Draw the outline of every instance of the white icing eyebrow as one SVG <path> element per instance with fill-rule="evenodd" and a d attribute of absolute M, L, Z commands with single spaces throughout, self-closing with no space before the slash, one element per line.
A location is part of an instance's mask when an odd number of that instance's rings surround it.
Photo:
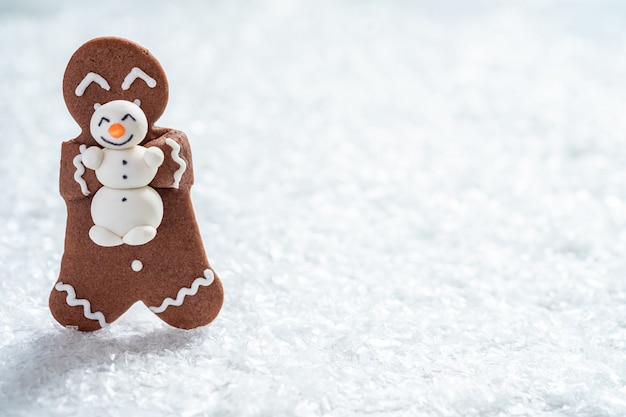
<path fill-rule="evenodd" d="M 82 96 L 88 86 L 93 82 L 97 83 L 101 87 L 105 90 L 110 90 L 110 86 L 108 82 L 104 78 L 98 74 L 93 72 L 89 72 L 83 79 L 76 88 L 75 91 L 76 96 Z"/>
<path fill-rule="evenodd" d="M 144 71 L 137 67 L 133 67 L 129 73 L 125 78 L 122 84 L 122 90 L 128 90 L 133 82 L 138 78 L 143 79 L 150 88 L 154 88 L 157 84 L 156 80 L 145 73 Z"/>

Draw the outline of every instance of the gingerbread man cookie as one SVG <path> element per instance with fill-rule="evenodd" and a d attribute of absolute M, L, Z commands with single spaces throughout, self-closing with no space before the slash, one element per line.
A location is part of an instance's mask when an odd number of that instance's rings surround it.
<path fill-rule="evenodd" d="M 114 100 L 98 107 L 91 117 L 90 128 L 92 137 L 106 149 L 95 146 L 81 149 L 83 166 L 95 170 L 98 181 L 103 185 L 94 196 L 91 205 L 91 214 L 95 224 L 90 230 L 89 234 L 94 243 L 103 246 L 116 246 L 125 243 L 131 245 L 143 245 L 154 238 L 163 216 L 163 205 L 159 194 L 148 185 L 154 178 L 164 159 L 163 151 L 157 147 L 146 148 L 138 144 L 144 139 L 147 132 L 147 119 L 139 107 L 133 103 L 123 100 Z M 123 171 L 118 168 L 124 166 Z"/>
<path fill-rule="evenodd" d="M 58 280 L 51 293 L 49 303 L 52 314 L 60 324 L 84 331 L 97 330 L 116 320 L 135 302 L 141 301 L 163 320 L 174 327 L 189 329 L 208 324 L 218 315 L 223 302 L 222 284 L 207 260 L 190 197 L 193 175 L 191 151 L 186 135 L 181 131 L 153 126 L 167 105 L 168 83 L 161 66 L 149 51 L 134 43 L 120 38 L 106 37 L 91 40 L 79 48 L 70 59 L 63 79 L 63 94 L 69 111 L 82 130 L 79 136 L 62 144 L 60 190 L 67 206 L 67 220 L 65 246 Z"/>

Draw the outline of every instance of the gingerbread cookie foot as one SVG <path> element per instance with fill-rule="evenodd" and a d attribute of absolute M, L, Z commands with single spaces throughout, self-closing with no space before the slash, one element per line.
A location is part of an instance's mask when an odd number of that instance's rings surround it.
<path fill-rule="evenodd" d="M 93 242 L 100 246 L 107 247 L 111 247 L 120 245 L 124 243 L 122 238 L 114 233 L 100 226 L 95 225 L 91 227 L 89 232 L 89 236 Z"/>
<path fill-rule="evenodd" d="M 192 329 L 209 323 L 216 317 L 220 310 L 223 302 L 223 289 L 220 281 L 215 276 L 212 270 L 206 268 L 202 277 L 196 278 L 189 287 L 180 288 L 175 298 L 169 297 L 165 298 L 158 306 L 152 306 L 148 308 L 171 326 L 183 329 Z"/>
<path fill-rule="evenodd" d="M 88 299 L 77 297 L 76 292 L 73 286 L 62 282 L 58 282 L 51 293 L 49 302 L 51 311 L 56 320 L 63 326 L 83 331 L 95 331 L 107 325 L 107 322 L 103 312 L 94 309 Z"/>

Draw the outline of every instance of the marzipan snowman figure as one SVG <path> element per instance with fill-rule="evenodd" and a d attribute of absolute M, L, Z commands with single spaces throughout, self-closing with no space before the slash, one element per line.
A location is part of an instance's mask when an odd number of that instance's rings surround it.
<path fill-rule="evenodd" d="M 189 329 L 208 324 L 217 316 L 222 306 L 224 294 L 221 282 L 208 262 L 190 195 L 190 190 L 194 180 L 191 149 L 186 135 L 179 130 L 158 127 L 154 124 L 164 111 L 168 100 L 168 82 L 162 67 L 148 50 L 126 39 L 107 37 L 91 40 L 80 47 L 70 59 L 63 78 L 63 94 L 67 108 L 81 130 L 78 136 L 61 144 L 60 192 L 67 206 L 67 220 L 64 250 L 58 279 L 51 292 L 49 302 L 52 315 L 61 325 L 84 331 L 97 330 L 115 321 L 134 303 L 141 301 L 157 316 L 174 327 Z"/>
<path fill-rule="evenodd" d="M 155 237 L 163 216 L 163 203 L 158 193 L 147 185 L 154 179 L 158 168 L 164 161 L 163 151 L 157 147 L 146 148 L 138 145 L 145 137 L 148 127 L 146 117 L 141 109 L 133 103 L 123 100 L 114 100 L 98 107 L 93 114 L 90 124 L 90 131 L 95 140 L 104 147 L 92 146 L 82 152 L 82 162 L 85 167 L 95 170 L 97 179 L 103 185 L 94 196 L 91 205 L 91 213 L 94 223 L 89 232 L 89 237 L 99 246 L 116 246 L 123 243 L 131 245 L 143 245 Z"/>

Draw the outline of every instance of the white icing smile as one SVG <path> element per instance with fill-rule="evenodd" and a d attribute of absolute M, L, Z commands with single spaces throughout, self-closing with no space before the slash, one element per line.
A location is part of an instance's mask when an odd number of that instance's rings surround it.
<path fill-rule="evenodd" d="M 102 105 L 95 110 L 90 121 L 90 130 L 92 135 L 101 146 L 108 148 L 126 149 L 139 144 L 146 134 L 148 129 L 148 125 L 146 117 L 142 110 L 135 104 L 131 102 L 123 100 L 115 100 Z"/>

